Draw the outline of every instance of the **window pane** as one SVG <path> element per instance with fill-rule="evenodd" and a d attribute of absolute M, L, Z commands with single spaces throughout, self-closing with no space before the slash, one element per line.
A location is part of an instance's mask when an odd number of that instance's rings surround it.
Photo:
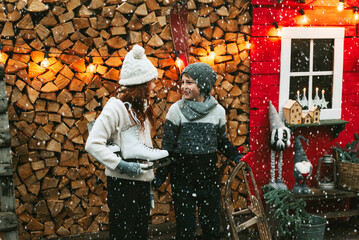
<path fill-rule="evenodd" d="M 297 77 L 290 77 L 290 88 L 289 99 L 294 99 L 298 101 L 302 106 L 304 110 L 307 110 L 308 108 L 308 97 L 309 81 L 309 77 L 305 76 L 301 76 Z"/>
<path fill-rule="evenodd" d="M 310 49 L 310 40 L 308 39 L 292 39 L 291 44 L 291 72 L 308 72 L 309 70 Z"/>
<path fill-rule="evenodd" d="M 334 43 L 334 39 L 315 39 L 314 42 L 314 51 L 313 56 L 314 60 L 313 65 L 313 70 L 316 71 L 332 71 L 333 69 L 333 63 Z"/>
<path fill-rule="evenodd" d="M 313 105 L 315 105 L 322 109 L 328 109 L 332 108 L 332 102 L 333 88 L 332 90 L 333 84 L 333 77 L 334 76 L 331 75 L 327 76 L 313 76 L 313 88 L 312 92 L 313 100 Z"/>

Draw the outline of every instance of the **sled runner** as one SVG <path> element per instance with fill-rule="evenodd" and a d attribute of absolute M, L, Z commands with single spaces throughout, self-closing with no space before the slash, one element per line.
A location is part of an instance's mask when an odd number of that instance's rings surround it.
<path fill-rule="evenodd" d="M 250 152 L 243 157 L 241 162 L 236 165 L 233 170 L 228 179 L 226 180 L 225 185 L 224 208 L 222 206 L 222 220 L 225 224 L 224 230 L 227 231 L 227 236 L 230 235 L 232 240 L 240 240 L 239 233 L 255 224 L 256 224 L 261 240 L 271 240 L 271 235 L 269 229 L 267 220 L 253 173 L 249 165 L 245 161 L 250 158 L 253 154 Z M 245 189 L 245 192 L 242 196 L 246 198 L 247 204 L 247 208 L 243 208 L 237 211 L 234 210 L 233 203 L 234 200 L 232 192 L 234 179 L 240 177 L 241 182 Z M 221 166 L 222 174 L 227 164 L 222 164 L 225 166 Z M 251 186 L 254 190 L 254 196 L 251 192 Z M 230 165 L 234 163 L 228 161 Z"/>

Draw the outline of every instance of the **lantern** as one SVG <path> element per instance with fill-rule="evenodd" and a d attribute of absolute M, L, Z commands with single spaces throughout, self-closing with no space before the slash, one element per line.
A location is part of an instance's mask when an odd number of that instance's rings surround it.
<path fill-rule="evenodd" d="M 333 189 L 335 188 L 336 176 L 336 168 L 334 160 L 330 154 L 324 154 L 322 158 L 319 159 L 317 173 L 316 179 L 318 184 L 319 189 L 328 190 Z"/>

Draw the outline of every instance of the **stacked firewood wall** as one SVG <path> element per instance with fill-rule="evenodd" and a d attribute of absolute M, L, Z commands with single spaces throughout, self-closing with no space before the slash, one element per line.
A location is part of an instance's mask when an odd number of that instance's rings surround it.
<path fill-rule="evenodd" d="M 89 232 L 104 231 L 108 229 L 108 207 L 106 203 L 106 178 L 103 167 L 83 149 L 88 136 L 87 123 L 95 119 L 117 87 L 123 58 L 135 43 L 142 45 L 150 59 L 158 69 L 159 73 L 153 98 L 156 117 L 156 127 L 152 133 L 155 147 L 160 147 L 166 113 L 172 103 L 180 99 L 178 69 L 175 65 L 175 57 L 169 22 L 169 16 L 174 0 L 32 0 L 7 0 L 0 3 L 0 22 L 2 59 L 5 63 L 6 88 L 9 101 L 8 111 L 13 159 L 16 212 L 19 222 L 19 239 L 38 239 L 42 237 L 66 236 Z M 219 75 L 212 94 L 227 110 L 227 126 L 229 139 L 237 146 L 243 146 L 248 150 L 249 78 L 249 51 L 246 46 L 250 31 L 249 0 L 189 0 L 188 7 L 190 62 L 204 61 L 210 63 Z M 174 220 L 170 185 L 166 182 L 156 193 L 156 207 L 152 213 L 152 224 L 158 224 Z M 95 71 L 88 71 L 91 60 L 96 67 Z M 233 204 L 238 209 L 242 203 L 237 201 Z M 208 56 L 211 51 L 215 52 L 215 58 Z M 239 180 L 234 188 L 241 189 Z M 48 64 L 44 65 L 44 58 L 48 58 Z"/>

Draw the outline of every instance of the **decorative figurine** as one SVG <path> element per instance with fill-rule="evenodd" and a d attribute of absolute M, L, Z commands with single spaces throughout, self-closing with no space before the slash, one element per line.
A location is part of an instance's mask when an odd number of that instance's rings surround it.
<path fill-rule="evenodd" d="M 317 86 L 316 91 L 316 93 L 312 103 L 314 106 L 321 106 L 321 99 L 319 97 L 318 92 L 319 88 Z"/>
<path fill-rule="evenodd" d="M 284 104 L 283 109 L 283 116 L 287 124 L 301 124 L 302 122 L 302 107 L 299 102 L 295 100 L 290 99 Z"/>
<path fill-rule="evenodd" d="M 313 106 L 309 109 L 309 113 L 312 118 L 312 123 L 320 123 L 320 110 L 317 106 Z"/>
<path fill-rule="evenodd" d="M 302 112 L 302 124 L 308 124 L 312 123 L 312 118 L 310 114 L 308 113 L 310 112 Z"/>
<path fill-rule="evenodd" d="M 269 101 L 269 112 L 270 128 L 271 134 L 270 138 L 271 156 L 271 179 L 269 185 L 270 185 L 277 189 L 281 189 L 288 190 L 287 186 L 283 183 L 282 176 L 282 151 L 290 146 L 290 138 L 291 136 L 290 129 L 286 127 L 281 120 L 277 111 L 273 106 L 271 101 Z M 275 157 L 276 151 L 279 151 L 278 172 L 278 177 L 276 182 L 275 178 Z"/>
<path fill-rule="evenodd" d="M 312 165 L 309 161 L 304 150 L 302 145 L 301 140 L 304 140 L 307 144 L 308 146 L 308 139 L 305 138 L 301 135 L 300 135 L 296 137 L 295 142 L 295 148 L 294 165 L 293 174 L 296 179 L 296 182 L 292 190 L 293 194 L 306 194 L 310 192 L 309 188 L 307 187 L 305 182 L 307 179 L 312 173 L 313 166 Z"/>
<path fill-rule="evenodd" d="M 327 106 L 329 102 L 325 100 L 325 95 L 324 97 L 325 92 L 324 88 L 322 91 L 322 97 L 320 101 L 321 101 L 321 105 L 320 103 L 321 109 L 327 109 L 328 107 Z"/>
<path fill-rule="evenodd" d="M 300 103 L 303 108 L 304 109 L 308 109 L 308 102 L 309 104 L 306 94 L 306 88 L 303 88 L 303 96 Z"/>

